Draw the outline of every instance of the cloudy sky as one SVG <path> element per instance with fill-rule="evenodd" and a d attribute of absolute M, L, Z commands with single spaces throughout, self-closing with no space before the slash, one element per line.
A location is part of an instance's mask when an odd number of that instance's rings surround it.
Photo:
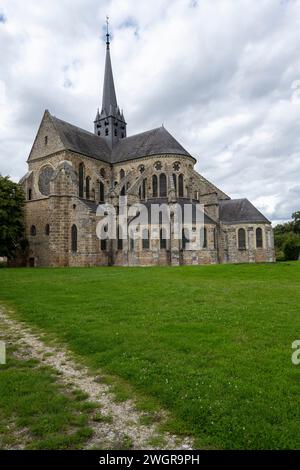
<path fill-rule="evenodd" d="M 106 14 L 110 17 L 112 37 L 111 52 L 118 102 L 124 110 L 129 135 L 163 125 L 198 159 L 197 170 L 234 198 L 247 197 L 275 223 L 288 219 L 293 211 L 300 210 L 300 0 L 62 0 L 0 0 L 0 172 L 17 180 L 26 172 L 26 161 L 41 118 L 46 107 L 53 115 L 92 131 L 96 109 L 101 103 L 105 47 L 104 40 Z"/>

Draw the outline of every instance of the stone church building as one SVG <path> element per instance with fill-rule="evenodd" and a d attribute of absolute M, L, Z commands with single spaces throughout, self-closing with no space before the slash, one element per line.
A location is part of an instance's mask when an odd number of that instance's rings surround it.
<path fill-rule="evenodd" d="M 274 249 L 271 223 L 246 199 L 232 199 L 194 169 L 196 160 L 163 126 L 127 137 L 127 126 L 124 116 L 117 103 L 111 63 L 109 34 L 107 34 L 105 71 L 101 112 L 97 112 L 92 133 L 60 119 L 45 111 L 28 159 L 28 172 L 20 182 L 26 195 L 25 215 L 26 219 L 26 237 L 29 242 L 26 264 L 30 266 L 160 265 L 263 262 L 274 262 Z M 147 230 L 150 237 L 138 240 L 127 239 L 99 240 L 96 234 L 97 217 L 96 213 L 98 205 L 109 202 L 118 209 L 120 195 L 127 196 L 128 206 L 139 201 L 148 206 L 152 204 L 204 204 L 204 226 L 201 244 L 197 250 L 187 250 L 185 236 L 180 240 L 172 238 L 172 228 L 170 238 L 151 239 L 150 221 Z"/>

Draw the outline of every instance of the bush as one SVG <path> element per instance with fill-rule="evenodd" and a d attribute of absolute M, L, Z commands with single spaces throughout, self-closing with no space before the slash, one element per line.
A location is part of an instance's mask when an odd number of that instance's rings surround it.
<path fill-rule="evenodd" d="M 283 249 L 285 260 L 296 260 L 300 259 L 300 237 L 298 234 L 292 233 L 287 234 L 287 235 L 283 245 Z"/>

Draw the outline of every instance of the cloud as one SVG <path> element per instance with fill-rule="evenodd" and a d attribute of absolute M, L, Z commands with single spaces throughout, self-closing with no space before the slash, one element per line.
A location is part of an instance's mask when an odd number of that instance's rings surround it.
<path fill-rule="evenodd" d="M 248 197 L 272 221 L 288 219 L 293 211 L 299 210 L 300 136 L 300 58 L 298 47 L 300 40 L 300 14 L 299 1 L 265 0 L 213 0 L 190 1 L 182 0 L 155 0 L 151 1 L 113 0 L 104 3 L 96 0 L 73 0 L 71 9 L 69 0 L 38 1 L 2 0 L 0 15 L 0 171 L 18 180 L 26 171 L 26 160 L 45 107 L 55 115 L 92 131 L 96 110 L 101 101 L 105 46 L 105 18 L 109 15 L 112 34 L 111 52 L 118 100 L 128 123 L 128 133 L 133 134 L 162 124 L 198 159 L 197 170 L 232 197 Z"/>

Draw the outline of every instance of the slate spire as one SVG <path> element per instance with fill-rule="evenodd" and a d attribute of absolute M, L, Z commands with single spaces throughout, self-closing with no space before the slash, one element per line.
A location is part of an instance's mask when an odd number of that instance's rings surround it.
<path fill-rule="evenodd" d="M 99 136 L 105 138 L 105 139 L 111 148 L 120 139 L 126 137 L 126 123 L 124 117 L 119 108 L 117 102 L 112 69 L 110 53 L 110 35 L 108 27 L 108 18 L 107 16 L 106 27 L 106 50 L 105 67 L 103 89 L 101 113 L 97 112 L 96 118 L 94 122 L 94 132 Z"/>
<path fill-rule="evenodd" d="M 110 54 L 110 36 L 108 26 L 108 16 L 107 18 L 107 22 L 106 45 L 106 50 L 105 69 L 103 89 L 102 108 L 102 112 L 104 111 L 108 114 L 111 106 L 114 113 L 117 107 L 117 102 L 114 83 L 112 68 Z"/>

